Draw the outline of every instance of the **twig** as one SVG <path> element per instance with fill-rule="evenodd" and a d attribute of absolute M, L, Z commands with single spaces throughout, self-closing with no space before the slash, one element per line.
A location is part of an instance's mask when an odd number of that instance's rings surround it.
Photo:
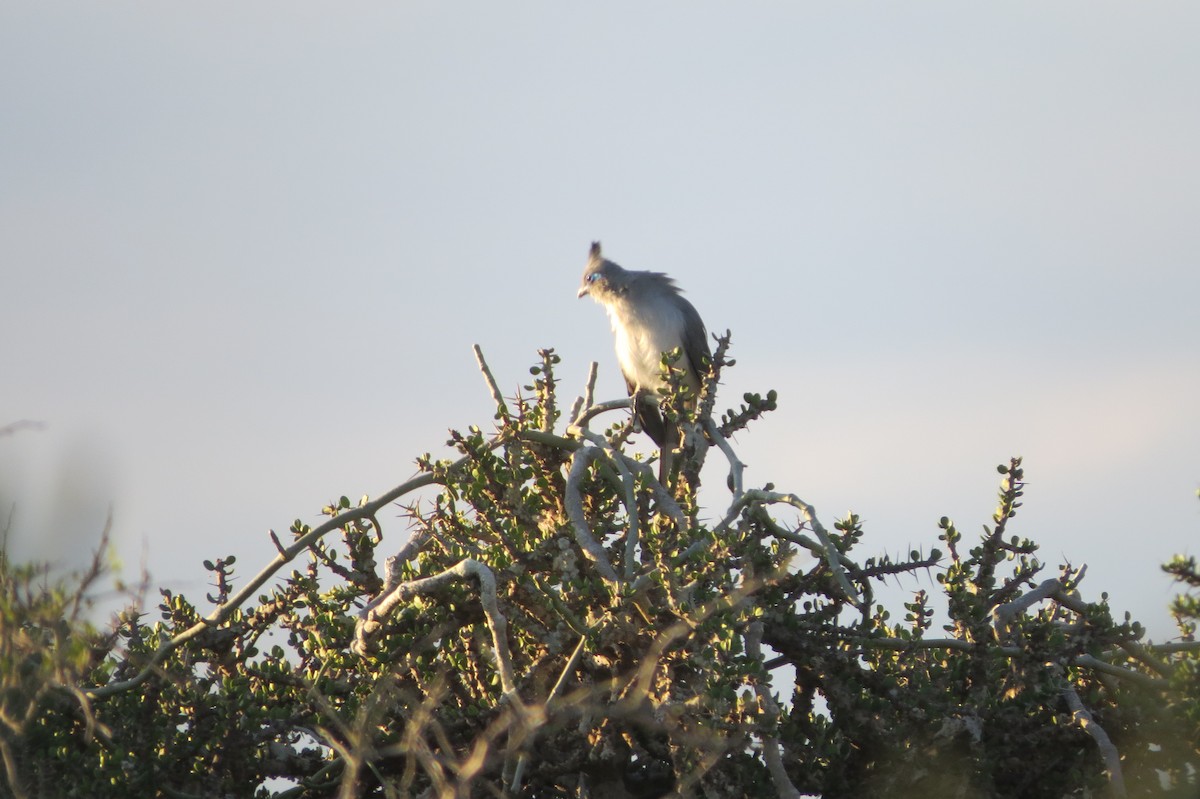
<path fill-rule="evenodd" d="M 998 641 L 1007 642 L 1011 628 L 1011 620 L 1038 602 L 1055 595 L 1061 591 L 1062 585 L 1056 577 L 1045 581 L 1038 586 L 1010 602 L 998 605 L 992 611 L 993 627 Z"/>
<path fill-rule="evenodd" d="M 733 502 L 725 517 L 712 532 L 716 534 L 728 528 L 746 507 L 765 503 L 770 504 L 780 503 L 790 505 L 798 510 L 820 541 L 823 555 L 833 576 L 846 597 L 853 605 L 861 610 L 865 610 L 863 602 L 849 580 L 842 562 L 843 557 L 834 545 L 823 525 L 819 522 L 814 508 L 794 494 L 786 494 L 758 489 L 747 490 L 738 500 Z M 691 554 L 691 548 L 684 554 Z"/>
<path fill-rule="evenodd" d="M 707 420 L 711 420 L 716 397 L 716 391 L 722 368 L 726 365 L 734 365 L 734 360 L 727 361 L 724 356 L 729 347 L 731 339 L 731 331 L 727 329 L 723 336 L 712 335 L 717 343 L 717 347 L 713 355 L 702 386 L 699 407 L 698 418 Z"/>
<path fill-rule="evenodd" d="M 565 505 L 568 517 L 574 527 L 577 541 L 584 554 L 592 561 L 603 578 L 616 586 L 619 579 L 609 560 L 606 552 L 592 534 L 585 515 L 580 486 L 591 462 L 602 454 L 603 450 L 597 447 L 583 447 L 573 454 L 565 492 Z"/>
<path fill-rule="evenodd" d="M 162 643 L 137 674 L 126 680 L 88 689 L 86 693 L 92 699 L 103 698 L 138 686 L 148 678 L 171 652 L 208 629 L 224 623 L 232 613 L 250 598 L 281 569 L 329 532 L 343 528 L 346 524 L 355 520 L 368 518 L 406 494 L 437 482 L 435 475 L 426 473 L 400 484 L 374 500 L 333 517 L 299 538 L 281 552 L 239 591 L 222 604 L 216 607 L 212 613 L 189 628 Z M 486 449 L 497 449 L 504 441 L 498 435 L 488 442 Z M 471 460 L 471 456 L 465 456 L 452 464 L 450 470 L 462 466 Z"/>
<path fill-rule="evenodd" d="M 682 510 L 675 499 L 668 490 L 657 478 L 657 476 L 648 464 L 628 457 L 620 453 L 616 454 L 630 470 L 642 474 L 645 482 L 649 487 L 658 506 L 658 510 L 668 516 L 678 525 L 680 531 L 688 529 L 688 524 Z"/>
<path fill-rule="evenodd" d="M 542 379 L 544 387 L 544 395 L 540 398 L 544 404 L 540 430 L 547 433 L 552 433 L 557 414 L 556 382 L 553 375 L 553 365 L 557 357 L 552 349 L 539 349 L 538 353 L 542 358 Z"/>
<path fill-rule="evenodd" d="M 1137 660 L 1164 677 L 1171 677 L 1174 673 L 1174 669 L 1169 665 L 1156 657 L 1153 651 L 1133 641 L 1126 641 L 1119 644 L 1120 648 L 1127 652 L 1129 656 Z"/>
<path fill-rule="evenodd" d="M 643 699 L 649 696 L 660 661 L 675 642 L 692 634 L 694 630 L 715 614 L 733 609 L 764 586 L 765 581 L 761 579 L 748 580 L 725 594 L 714 597 L 699 608 L 690 616 L 682 616 L 665 629 L 658 632 L 652 644 L 641 659 L 641 665 L 621 692 L 623 698 L 612 708 L 612 712 L 621 713 L 640 706 Z"/>
<path fill-rule="evenodd" d="M 507 620 L 499 609 L 494 573 L 486 565 L 472 559 L 465 559 L 454 566 L 432 576 L 398 584 L 379 601 L 374 601 L 359 613 L 352 649 L 361 656 L 368 652 L 367 638 L 381 626 L 380 619 L 389 616 L 400 603 L 412 596 L 432 593 L 448 582 L 474 577 L 480 585 L 480 599 L 492 636 L 503 690 L 506 696 L 513 698 L 517 695 L 511 656 L 507 641 Z M 389 580 L 394 572 L 389 567 Z"/>
<path fill-rule="evenodd" d="M 388 557 L 385 562 L 385 579 L 384 584 L 379 593 L 360 611 L 360 615 L 376 608 L 402 581 L 400 572 L 402 565 L 410 559 L 409 548 L 412 544 L 411 538 L 399 554 Z"/>
<path fill-rule="evenodd" d="M 572 404 L 568 417 L 568 427 L 573 425 L 585 406 L 584 405 L 584 397 L 576 397 Z"/>
<path fill-rule="evenodd" d="M 583 397 L 583 406 L 585 409 L 593 407 L 594 402 L 594 392 L 598 374 L 598 363 L 593 360 L 590 364 Z"/>
<path fill-rule="evenodd" d="M 596 446 L 617 471 L 620 476 L 623 490 L 622 502 L 625 508 L 628 527 L 626 535 L 624 578 L 625 583 L 632 581 L 636 560 L 636 552 L 640 536 L 640 525 L 635 492 L 635 481 L 633 475 L 617 452 L 604 437 L 584 428 L 576 428 L 576 432 Z"/>
<path fill-rule="evenodd" d="M 568 426 L 567 432 L 572 438 L 564 439 L 530 435 L 530 431 L 523 431 L 519 437 L 555 445 L 565 449 L 578 449 L 586 447 L 579 439 L 583 439 L 596 445 L 619 471 L 623 469 L 642 475 L 661 511 L 678 524 L 681 530 L 688 529 L 686 519 L 677 501 L 661 483 L 649 465 L 626 455 L 604 438 L 591 433 L 586 426 L 587 421 L 602 412 L 629 407 L 629 400 L 615 400 L 593 405 L 574 423 Z"/>
<path fill-rule="evenodd" d="M 1149 689 L 1164 690 L 1169 687 L 1169 680 L 1162 678 L 1156 678 L 1146 674 L 1101 660 L 1091 655 L 1081 654 L 1071 659 L 1071 665 L 1088 668 L 1132 682 Z"/>
<path fill-rule="evenodd" d="M 583 634 L 562 672 L 545 701 L 546 712 L 549 713 L 552 704 L 562 692 L 570 675 L 575 671 L 582 657 L 587 641 L 587 635 Z"/>
<path fill-rule="evenodd" d="M 508 423 L 508 410 L 496 381 L 490 370 L 479 344 L 474 344 L 473 349 L 477 362 L 483 374 L 492 397 L 497 407 L 497 416 L 502 426 Z"/>
<path fill-rule="evenodd" d="M 807 550 L 814 556 L 818 558 L 825 558 L 826 550 L 824 546 L 800 532 L 788 530 L 780 526 L 761 506 L 753 511 L 755 519 L 766 526 L 774 537 L 796 544 Z"/>
<path fill-rule="evenodd" d="M 598 364 L 594 360 L 590 364 L 583 395 L 575 399 L 567 424 L 568 429 L 581 424 L 579 415 L 593 407 L 595 385 L 598 374 Z"/>
<path fill-rule="evenodd" d="M 585 427 L 591 419 L 603 413 L 613 410 L 627 409 L 632 407 L 632 402 L 630 398 L 625 399 L 611 400 L 591 405 L 585 408 L 572 426 Z"/>
<path fill-rule="evenodd" d="M 587 640 L 587 634 L 580 635 L 580 640 L 555 684 L 543 704 L 542 716 L 546 717 L 550 716 L 552 705 L 563 690 L 570 675 L 574 673 L 580 662 Z M 518 794 L 525 770 L 528 764 L 528 757 L 527 753 L 521 753 L 518 759 L 510 783 L 510 790 L 514 795 Z"/>
<path fill-rule="evenodd" d="M 1158 644 L 1149 644 L 1145 646 L 1148 651 L 1157 654 L 1173 654 L 1183 652 L 1189 653 L 1196 652 L 1200 652 L 1200 641 L 1177 641 Z"/>
<path fill-rule="evenodd" d="M 1116 799 L 1125 799 L 1127 794 L 1123 779 L 1120 754 L 1105 731 L 1095 720 L 1091 713 L 1083 704 L 1073 685 L 1069 683 L 1063 689 L 1062 694 L 1072 712 L 1075 723 L 1094 740 L 1099 750 L 1108 772 L 1110 786 Z"/>
<path fill-rule="evenodd" d="M 702 424 L 709 437 L 726 457 L 730 465 L 729 481 L 734 503 L 738 502 L 743 494 L 743 472 L 746 464 L 741 462 L 725 437 L 720 432 L 717 426 L 709 416 L 704 416 L 702 420 Z"/>
<path fill-rule="evenodd" d="M 782 758 L 782 747 L 777 736 L 770 734 L 763 736 L 762 753 L 778 795 L 782 799 L 798 799 L 801 795 L 786 773 Z M 780 709 L 771 692 L 769 683 L 764 686 L 762 678 L 755 678 L 753 684 L 755 693 L 765 713 L 767 723 L 773 729 L 778 721 Z M 761 646 L 763 625 L 760 619 L 748 624 L 744 637 L 747 654 L 762 665 L 763 661 Z"/>

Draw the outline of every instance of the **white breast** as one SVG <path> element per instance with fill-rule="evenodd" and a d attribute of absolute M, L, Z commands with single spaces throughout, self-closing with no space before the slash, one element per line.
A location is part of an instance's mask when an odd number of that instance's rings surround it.
<path fill-rule="evenodd" d="M 672 303 L 660 302 L 653 304 L 655 313 L 649 314 L 628 302 L 618 301 L 606 306 L 615 336 L 617 357 L 623 374 L 638 387 L 653 391 L 663 386 L 660 366 L 663 353 L 681 347 L 683 343 L 684 317 Z"/>

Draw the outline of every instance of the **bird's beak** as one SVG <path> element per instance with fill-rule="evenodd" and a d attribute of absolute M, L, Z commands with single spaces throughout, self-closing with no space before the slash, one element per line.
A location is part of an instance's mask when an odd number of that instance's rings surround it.
<path fill-rule="evenodd" d="M 579 288 L 577 294 L 577 298 L 581 298 L 589 294 L 589 290 L 586 284 Z"/>

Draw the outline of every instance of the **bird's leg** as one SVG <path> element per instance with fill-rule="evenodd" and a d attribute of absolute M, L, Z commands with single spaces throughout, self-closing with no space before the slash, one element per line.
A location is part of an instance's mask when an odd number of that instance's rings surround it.
<path fill-rule="evenodd" d="M 664 414 L 664 433 L 660 448 L 659 473 L 659 481 L 665 488 L 670 489 L 670 481 L 675 461 L 675 456 L 680 444 L 680 428 L 676 421 Z"/>
<path fill-rule="evenodd" d="M 644 388 L 638 387 L 631 391 L 630 397 L 631 401 L 631 411 L 633 422 L 633 430 L 635 433 L 643 431 L 642 415 L 639 410 L 648 397 L 648 393 Z"/>

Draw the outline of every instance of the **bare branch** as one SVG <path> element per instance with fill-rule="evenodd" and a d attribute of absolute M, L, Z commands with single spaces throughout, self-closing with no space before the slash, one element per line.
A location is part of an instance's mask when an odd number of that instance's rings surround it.
<path fill-rule="evenodd" d="M 403 601 L 413 596 L 432 593 L 448 582 L 474 577 L 480 585 L 480 601 L 488 621 L 504 693 L 511 698 L 515 697 L 516 689 L 511 656 L 507 641 L 507 621 L 499 608 L 494 574 L 488 566 L 471 559 L 465 559 L 452 567 L 432 576 L 396 585 L 381 601 L 376 601 L 360 612 L 356 628 L 353 650 L 364 657 L 368 652 L 367 638 L 379 628 L 381 618 L 386 618 Z"/>
<path fill-rule="evenodd" d="M 473 350 L 478 364 L 487 384 L 492 397 L 497 407 L 497 414 L 502 424 L 507 424 L 508 410 L 496 381 L 489 368 L 479 345 L 475 343 Z"/>
<path fill-rule="evenodd" d="M 129 679 L 89 689 L 85 692 L 93 700 L 134 688 L 146 680 L 172 651 L 208 629 L 222 624 L 280 570 L 329 532 L 340 529 L 352 521 L 369 518 L 385 507 L 408 493 L 436 483 L 438 479 L 431 473 L 426 473 L 400 484 L 376 499 L 345 511 L 311 530 L 284 549 L 254 577 L 224 603 L 216 607 L 212 613 L 194 625 L 161 644 L 139 672 Z M 503 443 L 498 435 L 488 442 L 487 449 L 495 449 Z M 450 466 L 451 470 L 466 464 L 471 456 L 465 456 Z"/>
<path fill-rule="evenodd" d="M 1164 677 L 1170 677 L 1174 672 L 1172 667 L 1154 655 L 1156 651 L 1161 651 L 1153 647 L 1147 648 L 1133 641 L 1120 642 L 1120 647 L 1130 656 Z"/>
<path fill-rule="evenodd" d="M 850 582 L 842 562 L 844 558 L 834 545 L 823 525 L 819 522 L 814 508 L 794 494 L 785 494 L 757 489 L 750 489 L 732 504 L 724 519 L 713 529 L 715 534 L 727 529 L 746 507 L 762 504 L 786 503 L 797 509 L 821 542 L 823 555 L 832 574 L 848 600 L 860 610 L 864 608 L 862 600 Z"/>
<path fill-rule="evenodd" d="M 1031 606 L 1042 600 L 1052 597 L 1061 592 L 1062 585 L 1056 577 L 1045 581 L 1034 589 L 1007 603 L 996 606 L 992 611 L 993 625 L 997 639 L 1003 642 L 1007 641 L 1011 628 L 1012 619 L 1028 610 Z"/>
<path fill-rule="evenodd" d="M 593 406 L 595 384 L 598 376 L 598 363 L 593 360 L 590 364 L 583 395 L 576 398 L 572 405 L 571 411 L 568 416 L 567 429 L 581 424 L 580 415 Z"/>
<path fill-rule="evenodd" d="M 703 419 L 711 419 L 722 368 L 727 365 L 733 365 L 734 361 L 725 359 L 725 355 L 728 350 L 731 339 L 731 331 L 727 330 L 723 336 L 712 335 L 717 343 L 708 371 L 704 376 L 703 384 L 701 388 L 698 418 Z"/>
<path fill-rule="evenodd" d="M 1096 722 L 1091 713 L 1083 704 L 1073 685 L 1067 684 L 1062 693 L 1072 713 L 1074 722 L 1095 741 L 1107 769 L 1111 789 L 1116 799 L 1125 799 L 1127 794 L 1123 778 L 1120 754 L 1103 728 Z"/>
<path fill-rule="evenodd" d="M 611 400 L 587 406 L 572 426 L 586 427 L 590 420 L 601 414 L 609 411 L 627 409 L 632 407 L 632 402 L 630 398 L 625 399 Z"/>
<path fill-rule="evenodd" d="M 576 539 L 584 554 L 593 562 L 603 578 L 615 585 L 620 581 L 609 560 L 606 552 L 592 534 L 584 510 L 580 485 L 591 462 L 604 453 L 600 447 L 583 447 L 574 453 L 566 485 L 565 508 L 575 530 Z"/>
<path fill-rule="evenodd" d="M 636 562 L 636 553 L 640 535 L 640 526 L 635 491 L 635 481 L 633 475 L 617 452 L 604 437 L 584 428 L 577 428 L 578 433 L 597 447 L 617 471 L 621 479 L 622 489 L 622 503 L 625 507 L 627 524 L 625 555 L 624 578 L 625 583 L 632 581 Z"/>
<path fill-rule="evenodd" d="M 779 797 L 783 799 L 798 799 L 801 795 L 786 773 L 782 758 L 782 747 L 776 735 L 763 735 L 763 757 Z M 769 681 L 765 686 L 761 679 L 755 679 L 753 685 L 758 701 L 765 713 L 767 724 L 774 728 L 778 720 L 781 709 L 771 693 Z M 761 645 L 763 625 L 759 619 L 748 625 L 744 637 L 747 654 L 762 664 L 763 660 Z"/>
<path fill-rule="evenodd" d="M 743 483 L 743 473 L 745 465 L 738 457 L 725 437 L 720 432 L 712 418 L 705 415 L 702 419 L 702 424 L 709 437 L 726 457 L 730 465 L 729 486 L 732 493 L 732 502 L 737 503 L 741 498 L 744 492 Z"/>

